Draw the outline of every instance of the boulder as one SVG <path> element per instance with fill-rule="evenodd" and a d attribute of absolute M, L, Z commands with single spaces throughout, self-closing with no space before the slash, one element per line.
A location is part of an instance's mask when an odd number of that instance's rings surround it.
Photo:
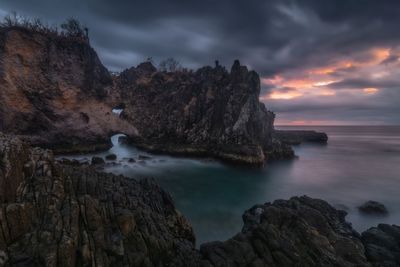
<path fill-rule="evenodd" d="M 400 266 L 400 227 L 395 225 L 381 224 L 380 223 L 377 227 L 373 227 L 362 233 L 362 239 L 366 249 L 366 254 L 368 258 L 373 264 L 375 266 Z"/>
<path fill-rule="evenodd" d="M 93 165 L 97 165 L 104 164 L 105 162 L 103 158 L 101 157 L 94 156 L 93 158 L 92 156 L 91 163 Z"/>
<path fill-rule="evenodd" d="M 151 159 L 151 157 L 146 155 L 139 155 L 138 158 L 140 160 L 147 160 Z"/>
<path fill-rule="evenodd" d="M 346 212 L 337 210 L 324 201 L 303 196 L 304 197 L 294 197 L 289 200 L 277 200 L 272 203 L 254 206 L 243 215 L 244 225 L 243 230 L 232 238 L 224 242 L 214 242 L 203 244 L 200 248 L 202 255 L 211 262 L 212 266 L 370 266 L 364 252 L 364 248 L 358 233 L 352 229 L 351 225 L 345 221 Z"/>
<path fill-rule="evenodd" d="M 358 208 L 362 213 L 374 215 L 372 214 L 383 215 L 389 214 L 387 209 L 383 204 L 376 201 L 367 201 L 362 205 L 358 207 Z"/>
<path fill-rule="evenodd" d="M 105 156 L 105 159 L 108 160 L 116 160 L 117 159 L 117 155 L 115 154 L 109 154 Z"/>

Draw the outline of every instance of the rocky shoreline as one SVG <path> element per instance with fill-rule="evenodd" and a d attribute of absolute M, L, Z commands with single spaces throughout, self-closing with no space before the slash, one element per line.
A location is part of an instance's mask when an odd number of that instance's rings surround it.
<path fill-rule="evenodd" d="M 111 146 L 110 137 L 118 133 L 123 133 L 137 146 L 154 152 L 198 156 L 209 156 L 229 162 L 259 166 L 263 165 L 269 160 L 294 157 L 294 152 L 290 146 L 291 142 L 274 133 L 274 125 L 275 114 L 267 109 L 265 105 L 259 101 L 260 87 L 260 78 L 256 72 L 248 69 L 236 60 L 229 71 L 217 63 L 214 67 L 206 66 L 197 70 L 159 71 L 149 62 L 145 62 L 112 76 L 100 61 L 95 51 L 86 40 L 68 38 L 21 27 L 0 27 L 0 131 L 17 136 L 33 145 L 51 149 L 56 153 L 81 153 L 107 149 Z M 118 116 L 111 111 L 115 108 L 121 109 L 122 113 Z M 303 132 L 301 139 L 308 141 Z"/>
<path fill-rule="evenodd" d="M 0 199 L 1 203 L 0 218 L 0 266 L 84 266 L 88 265 L 97 266 L 397 266 L 400 262 L 400 227 L 382 224 L 359 234 L 345 220 L 346 212 L 334 208 L 324 201 L 304 196 L 257 205 L 245 212 L 243 216 L 244 225 L 242 231 L 227 241 L 202 244 L 198 251 L 195 247 L 195 238 L 192 228 L 186 220 L 175 208 L 172 198 L 150 179 L 137 180 L 100 172 L 89 166 L 73 166 L 55 162 L 51 150 L 32 148 L 17 138 L 0 133 Z"/>

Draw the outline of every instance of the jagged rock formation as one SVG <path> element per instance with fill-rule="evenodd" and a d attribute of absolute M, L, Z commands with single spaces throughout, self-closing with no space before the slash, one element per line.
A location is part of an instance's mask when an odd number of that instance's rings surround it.
<path fill-rule="evenodd" d="M 204 67 L 196 71 L 159 72 L 149 63 L 142 63 L 138 67 L 129 69 L 114 78 L 110 75 L 86 40 L 69 38 L 18 27 L 2 27 L 0 33 L 0 131 L 22 137 L 32 144 L 54 149 L 58 152 L 84 151 L 107 148 L 110 144 L 109 137 L 115 133 L 126 133 L 138 146 L 155 151 L 184 154 L 212 156 L 231 161 L 257 165 L 262 165 L 265 160 L 293 156 L 291 148 L 272 138 L 274 116 L 258 99 L 260 91 L 260 81 L 256 72 L 248 70 L 236 60 L 230 72 L 218 65 L 214 68 Z M 111 112 L 112 108 L 118 106 L 124 108 L 122 119 Z"/>
<path fill-rule="evenodd" d="M 37 148 L 31 149 L 17 139 L 4 136 L 0 133 L 0 176 L 1 190 L 0 201 L 1 205 L 0 216 L 0 266 L 166 266 L 193 266 L 201 262 L 199 253 L 194 250 L 194 237 L 191 226 L 187 222 L 175 209 L 171 197 L 152 181 L 147 179 L 139 181 L 109 174 L 99 173 L 89 168 L 66 166 L 62 166 L 54 162 L 52 151 Z"/>
<path fill-rule="evenodd" d="M 213 242 L 201 245 L 200 251 L 194 248 L 195 238 L 191 227 L 175 208 L 171 197 L 151 180 L 147 179 L 139 181 L 109 174 L 97 172 L 90 166 L 64 165 L 54 162 L 52 151 L 29 147 L 18 139 L 0 134 L 0 205 L 0 266 L 210 266 L 226 267 L 237 266 L 398 266 L 400 262 L 400 226 L 381 225 L 364 232 L 361 237 L 345 220 L 346 212 L 335 209 L 324 201 L 303 196 L 255 206 L 243 214 L 244 226 L 242 232 L 224 242 Z"/>
<path fill-rule="evenodd" d="M 200 251 L 216 266 L 369 266 L 364 253 L 364 248 L 359 236 L 345 220 L 346 212 L 336 210 L 324 201 L 305 197 L 294 197 L 287 201 L 283 200 L 278 200 L 274 202 L 255 206 L 243 214 L 244 224 L 242 232 L 226 242 L 215 242 L 203 245 Z"/>
<path fill-rule="evenodd" d="M 235 61 L 229 73 L 221 66 L 199 68 L 197 71 L 159 72 L 151 63 L 147 62 L 126 70 L 119 75 L 116 84 L 117 91 L 121 94 L 120 100 L 124 103 L 125 109 L 122 116 L 138 128 L 139 136 L 134 139 L 135 144 L 151 150 L 172 153 L 213 156 L 231 161 L 253 164 L 263 164 L 276 144 L 272 142 L 274 114 L 266 109 L 263 103 L 259 103 L 260 81 L 258 74 L 240 65 L 239 61 Z M 280 149 L 291 150 L 287 146 Z"/>
<path fill-rule="evenodd" d="M 366 251 L 367 256 L 374 266 L 385 266 L 389 267 L 400 266 L 400 227 L 395 225 L 380 224 L 376 227 L 370 228 L 370 229 L 362 233 L 362 239 L 365 245 Z"/>
<path fill-rule="evenodd" d="M 107 104 L 107 96 L 113 84 L 112 78 L 106 68 L 102 65 L 95 52 L 87 42 L 60 36 L 42 33 L 19 27 L 2 27 L 0 31 L 0 131 L 21 136 L 28 140 L 33 144 L 65 150 L 88 150 L 107 147 L 110 143 L 109 137 L 113 133 L 124 132 L 133 136 L 136 132 L 135 128 L 111 113 L 111 106 Z"/>

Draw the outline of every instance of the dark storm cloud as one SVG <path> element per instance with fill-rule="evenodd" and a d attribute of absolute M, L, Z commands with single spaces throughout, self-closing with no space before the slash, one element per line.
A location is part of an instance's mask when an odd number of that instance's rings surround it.
<path fill-rule="evenodd" d="M 26 0 L 2 0 L 0 4 L 0 14 L 14 10 L 22 14 L 41 18 L 50 22 L 58 23 L 71 16 L 76 17 L 89 27 L 91 40 L 104 64 L 111 70 L 120 70 L 135 65 L 149 57 L 157 61 L 167 57 L 175 57 L 185 66 L 194 68 L 213 63 L 215 59 L 228 66 L 237 58 L 259 72 L 261 77 L 272 77 L 277 74 L 285 73 L 294 77 L 307 68 L 316 68 L 328 65 L 351 56 L 355 61 L 369 60 L 368 55 L 361 52 L 373 47 L 396 47 L 400 41 L 398 26 L 400 22 L 400 1 L 350 0 L 332 0 L 328 1 L 314 0 L 276 0 L 272 1 L 258 0 L 245 1 L 219 0 L 188 1 L 178 0 L 117 1 L 97 0 L 71 0 L 67 1 L 43 0 L 30 1 Z M 338 81 L 332 88 L 337 89 L 347 85 L 367 87 L 376 87 L 367 79 Z M 318 105 L 318 99 L 311 103 L 306 99 L 293 102 L 304 101 L 303 108 L 298 108 L 296 112 L 307 112 Z M 358 67 L 338 69 L 331 76 L 339 76 L 358 71 Z M 285 112 L 284 107 L 290 107 L 290 103 L 277 102 L 270 105 Z M 391 64 L 397 60 L 397 56 L 392 56 L 381 64 Z M 274 87 L 264 83 L 262 92 L 270 92 Z M 329 117 L 334 116 L 334 110 L 329 110 Z M 375 98 L 383 104 L 387 99 Z M 391 81 L 390 87 L 397 86 Z M 332 106 L 339 113 L 338 107 Z M 383 83 L 378 86 L 388 86 Z"/>

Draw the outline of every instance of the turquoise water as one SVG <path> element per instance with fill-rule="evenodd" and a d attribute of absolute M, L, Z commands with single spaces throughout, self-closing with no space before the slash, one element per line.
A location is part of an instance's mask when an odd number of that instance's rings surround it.
<path fill-rule="evenodd" d="M 243 212 L 257 203 L 262 203 L 281 198 L 288 198 L 295 195 L 308 195 L 312 197 L 323 198 L 335 206 L 347 209 L 349 213 L 347 218 L 358 231 L 362 231 L 381 222 L 400 224 L 400 127 L 359 127 L 277 127 L 283 129 L 312 129 L 327 132 L 329 137 L 328 145 L 305 144 L 295 147 L 295 151 L 299 158 L 294 160 L 275 162 L 261 169 L 257 169 L 229 166 L 211 160 L 179 158 L 168 156 L 152 155 L 140 151 L 133 147 L 117 145 L 117 136 L 113 137 L 114 146 L 109 152 L 97 153 L 102 156 L 111 152 L 117 154 L 119 165 L 107 164 L 104 170 L 136 178 L 143 177 L 153 177 L 173 196 L 176 206 L 190 221 L 195 231 L 198 244 L 215 240 L 225 240 L 241 230 Z M 386 205 L 390 214 L 384 217 L 365 216 L 358 212 L 357 206 L 368 200 L 376 200 Z M 137 158 L 139 154 L 150 155 L 151 159 L 130 164 L 124 157 Z M 71 157 L 80 159 L 89 158 L 92 154 Z"/>

